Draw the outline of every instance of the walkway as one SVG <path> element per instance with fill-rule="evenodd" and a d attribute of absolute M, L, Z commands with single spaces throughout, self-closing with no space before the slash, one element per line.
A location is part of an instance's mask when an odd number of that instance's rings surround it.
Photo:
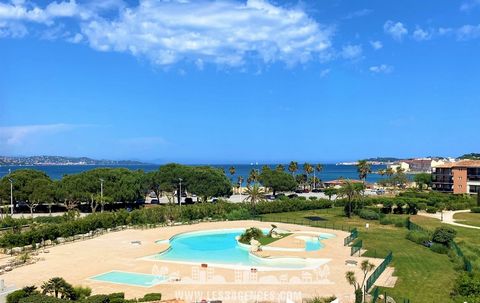
<path fill-rule="evenodd" d="M 443 213 L 443 223 L 449 224 L 462 227 L 474 229 L 480 229 L 480 227 L 463 224 L 455 222 L 455 219 L 453 218 L 456 213 L 463 213 L 470 212 L 470 210 L 459 210 L 457 211 L 444 211 Z M 441 220 L 442 216 L 440 212 L 434 213 L 436 214 L 431 214 L 424 212 L 419 212 L 418 215 L 437 219 Z"/>

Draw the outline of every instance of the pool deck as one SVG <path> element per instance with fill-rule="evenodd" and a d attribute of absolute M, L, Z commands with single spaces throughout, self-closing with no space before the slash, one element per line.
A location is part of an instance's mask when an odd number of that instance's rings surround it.
<path fill-rule="evenodd" d="M 141 297 L 148 292 L 161 292 L 164 299 L 180 298 L 192 302 L 194 297 L 198 300 L 205 299 L 221 299 L 225 302 L 254 302 L 247 296 L 255 291 L 260 301 L 275 301 L 282 296 L 294 295 L 293 301 L 300 302 L 299 295 L 304 297 L 336 295 L 343 302 L 352 302 L 353 287 L 345 281 L 345 272 L 352 270 L 356 272 L 359 280 L 362 276 L 359 265 L 367 257 L 350 257 L 350 248 L 343 245 L 343 239 L 349 234 L 345 232 L 289 224 L 275 223 L 278 228 L 296 232 L 269 245 L 289 248 L 303 247 L 305 241 L 294 238 L 304 231 L 330 233 L 337 237 L 321 240 L 326 246 L 320 250 L 304 252 L 262 251 L 261 255 L 267 257 L 293 257 L 325 259 L 326 265 L 315 269 L 301 270 L 236 270 L 211 266 L 201 267 L 201 260 L 196 264 L 182 264 L 160 261 L 145 260 L 146 256 L 154 255 L 168 248 L 168 244 L 158 244 L 154 241 L 168 239 L 177 234 L 187 232 L 213 229 L 244 228 L 255 226 L 261 228 L 269 228 L 271 223 L 254 221 L 233 221 L 229 222 L 208 222 L 191 225 L 184 225 L 141 230 L 133 229 L 109 233 L 96 238 L 57 246 L 49 248 L 49 253 L 39 253 L 42 260 L 34 264 L 16 269 L 1 276 L 8 285 L 14 284 L 19 287 L 35 284 L 39 287 L 42 282 L 56 276 L 62 277 L 74 285 L 90 286 L 94 294 L 118 292 L 124 292 L 128 298 Z M 88 278 L 113 270 L 150 274 L 166 274 L 172 277 L 180 277 L 180 281 L 173 281 L 147 288 L 94 281 Z M 358 260 L 358 266 L 345 265 L 346 260 Z M 378 265 L 383 260 L 368 258 L 374 264 Z M 141 245 L 132 245 L 131 241 L 141 241 Z"/>

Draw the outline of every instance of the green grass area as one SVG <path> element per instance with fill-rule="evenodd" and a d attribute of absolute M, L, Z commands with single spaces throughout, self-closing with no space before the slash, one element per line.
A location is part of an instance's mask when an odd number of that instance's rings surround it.
<path fill-rule="evenodd" d="M 288 236 L 292 234 L 290 233 L 282 233 L 284 234 L 279 234 L 279 237 L 277 238 L 266 236 L 262 236 L 261 238 L 257 239 L 260 243 L 262 245 L 267 245 L 279 240 Z"/>
<path fill-rule="evenodd" d="M 480 227 L 480 213 L 456 213 L 455 215 L 454 213 L 454 218 L 455 222 L 463 224 L 475 226 Z"/>
<path fill-rule="evenodd" d="M 343 208 L 305 211 L 264 215 L 262 219 L 273 221 L 296 221 L 300 223 L 309 221 L 304 217 L 319 217 L 323 220 L 315 223 L 319 225 L 334 226 L 357 227 L 364 247 L 367 251 L 365 256 L 382 258 L 392 251 L 394 257 L 392 265 L 396 268 L 395 275 L 399 277 L 396 286 L 392 289 L 388 288 L 382 289 L 399 302 L 407 298 L 416 303 L 429 302 L 452 302 L 449 298 L 452 287 L 452 281 L 457 277 L 453 264 L 446 255 L 436 254 L 427 248 L 412 242 L 406 239 L 407 229 L 390 225 L 382 225 L 375 221 L 368 221 L 357 217 L 349 218 L 343 217 Z M 369 222 L 369 228 L 364 227 Z"/>
<path fill-rule="evenodd" d="M 469 259 L 473 266 L 475 271 L 480 271 L 480 239 L 479 235 L 480 231 L 477 229 L 468 228 L 445 224 L 440 221 L 441 220 L 420 216 L 414 216 L 411 220 L 415 223 L 431 230 L 434 230 L 435 228 L 443 225 L 451 227 L 457 231 L 455 242 L 459 245 L 463 252 L 465 256 Z"/>

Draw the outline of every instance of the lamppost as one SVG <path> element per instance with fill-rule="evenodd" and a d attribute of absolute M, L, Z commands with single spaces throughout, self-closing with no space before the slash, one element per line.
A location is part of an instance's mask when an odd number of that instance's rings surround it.
<path fill-rule="evenodd" d="M 182 188 L 182 183 L 183 179 L 181 178 L 177 179 L 179 180 L 179 192 L 177 196 L 178 196 L 178 200 L 179 206 L 181 206 L 181 202 Z"/>
<path fill-rule="evenodd" d="M 8 179 L 10 183 L 10 204 L 11 212 L 11 216 L 13 216 L 13 211 L 14 213 L 13 207 L 14 209 L 13 202 L 13 179 L 9 178 Z"/>
<path fill-rule="evenodd" d="M 103 187 L 104 179 L 100 179 L 102 178 L 98 179 L 100 180 L 101 190 L 101 202 L 100 200 L 101 206 L 101 212 L 105 211 L 104 210 L 103 197 Z"/>

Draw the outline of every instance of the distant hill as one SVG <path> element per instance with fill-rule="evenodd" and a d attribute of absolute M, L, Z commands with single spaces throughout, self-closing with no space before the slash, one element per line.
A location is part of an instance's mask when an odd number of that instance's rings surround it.
<path fill-rule="evenodd" d="M 467 159 L 470 160 L 480 160 L 480 153 L 468 153 L 470 154 L 465 154 L 459 157 L 458 159 L 462 159 L 463 160 Z"/>
<path fill-rule="evenodd" d="M 41 156 L 19 157 L 0 156 L 0 166 L 15 165 L 19 165 L 23 166 L 32 165 L 141 165 L 148 164 L 139 161 L 123 160 L 97 160 L 86 157 L 74 157 L 52 156 Z"/>
<path fill-rule="evenodd" d="M 395 162 L 400 160 L 402 159 L 391 157 L 375 157 L 377 158 L 372 158 L 366 159 L 366 161 L 371 162 L 384 162 L 382 163 Z"/>

